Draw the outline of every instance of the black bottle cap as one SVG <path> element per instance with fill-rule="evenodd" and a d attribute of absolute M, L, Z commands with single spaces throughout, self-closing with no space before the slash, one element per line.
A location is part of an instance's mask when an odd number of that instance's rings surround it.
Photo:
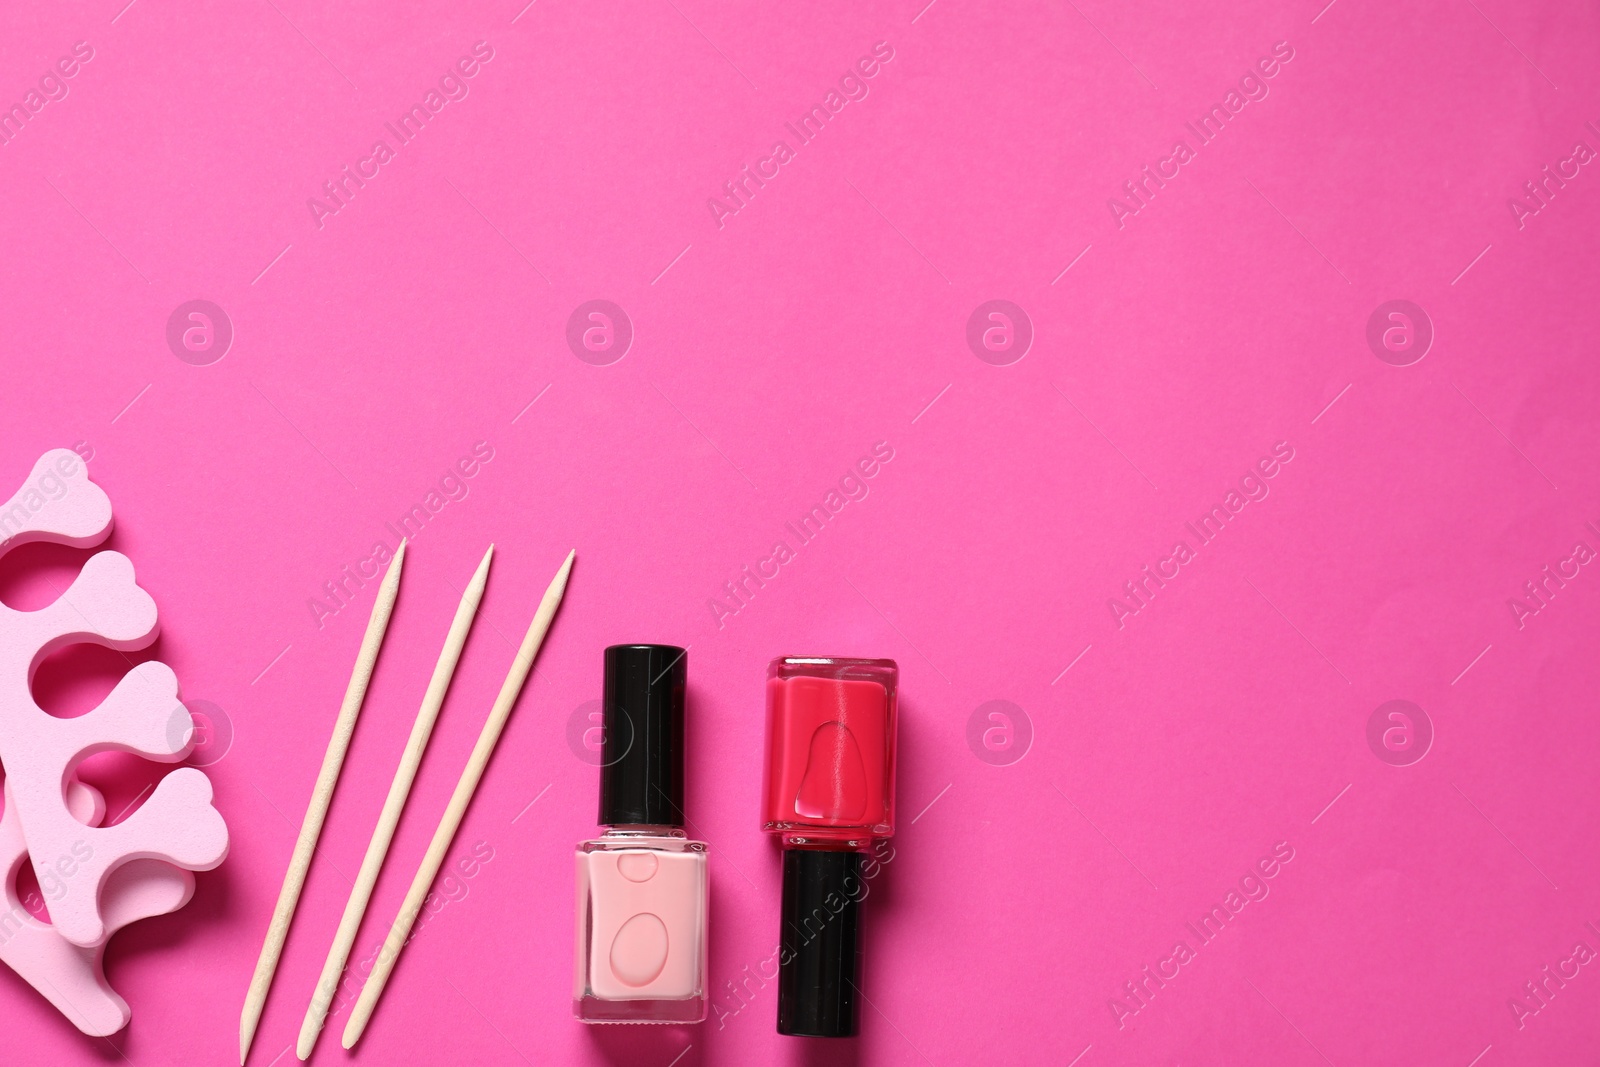
<path fill-rule="evenodd" d="M 863 858 L 860 852 L 793 849 L 784 851 L 782 914 L 777 1032 L 784 1035 L 818 1037 L 851 1037 L 857 1034 L 857 997 L 862 953 L 860 905 L 867 888 L 862 876 Z"/>
<path fill-rule="evenodd" d="M 686 673 L 686 649 L 670 645 L 636 644 L 609 646 L 604 651 L 603 705 L 604 729 L 598 823 L 605 825 L 683 826 L 683 740 Z"/>

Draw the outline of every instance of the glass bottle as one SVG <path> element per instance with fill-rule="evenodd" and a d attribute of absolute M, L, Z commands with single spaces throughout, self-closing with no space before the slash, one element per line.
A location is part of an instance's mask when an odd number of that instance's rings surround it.
<path fill-rule="evenodd" d="M 766 687 L 766 749 L 761 828 L 782 838 L 783 890 L 779 964 L 778 1033 L 797 1036 L 846 1037 L 857 1034 L 862 951 L 861 905 L 881 864 L 867 855 L 894 833 L 898 669 L 893 660 L 822 657 L 783 657 L 770 662 Z"/>
<path fill-rule="evenodd" d="M 599 822 L 607 828 L 600 838 L 580 843 L 576 852 L 576 891 L 574 1015 L 585 1023 L 698 1023 L 706 1017 L 708 874 L 706 844 L 688 839 L 683 829 L 683 751 L 686 651 L 668 645 L 617 645 L 604 650 L 602 761 Z"/>

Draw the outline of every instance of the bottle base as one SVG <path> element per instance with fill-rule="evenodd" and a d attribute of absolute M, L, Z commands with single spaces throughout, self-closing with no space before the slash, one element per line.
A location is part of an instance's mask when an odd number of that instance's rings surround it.
<path fill-rule="evenodd" d="M 588 1024 L 697 1024 L 704 1020 L 707 1013 L 705 997 L 675 999 L 607 1000 L 589 994 L 573 1000 L 573 1015 L 581 1022 Z"/>

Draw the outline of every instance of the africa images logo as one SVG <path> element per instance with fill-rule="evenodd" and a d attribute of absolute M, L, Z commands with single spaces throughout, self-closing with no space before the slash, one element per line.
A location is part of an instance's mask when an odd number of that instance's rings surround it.
<path fill-rule="evenodd" d="M 1287 41 L 1279 41 L 1273 47 L 1271 55 L 1260 58 L 1220 100 L 1195 119 L 1183 124 L 1194 140 L 1193 146 L 1185 135 L 1177 138 L 1169 155 L 1141 168 L 1139 175 L 1123 183 L 1124 200 L 1114 196 L 1107 199 L 1107 207 L 1118 230 L 1125 229 L 1127 219 L 1140 213 L 1168 183 L 1179 177 L 1183 167 L 1198 157 L 1198 151 L 1213 142 L 1250 103 L 1264 101 L 1270 93 L 1269 80 L 1277 76 L 1295 57 L 1295 51 Z"/>
<path fill-rule="evenodd" d="M 731 179 L 723 183 L 721 194 L 707 199 L 707 207 L 719 231 L 725 226 L 727 218 L 735 215 L 750 204 L 757 192 L 782 173 L 782 167 L 797 159 L 797 150 L 812 142 L 852 102 L 864 101 L 870 93 L 869 80 L 877 76 L 896 54 L 889 42 L 880 40 L 873 45 L 870 55 L 863 55 L 839 77 L 836 87 L 826 91 L 820 104 L 815 104 L 793 121 L 784 123 L 784 128 L 795 139 L 792 146 L 787 138 L 780 138 L 772 144 L 768 155 L 757 159 L 753 166 L 746 165 Z"/>
<path fill-rule="evenodd" d="M 399 150 L 420 135 L 424 128 L 451 103 L 465 100 L 470 91 L 470 81 L 496 56 L 493 47 L 485 40 L 472 45 L 471 54 L 462 56 L 438 78 L 436 87 L 430 87 L 421 98 L 384 127 L 394 141 L 392 146 L 388 138 L 380 137 L 375 140 L 367 156 L 357 159 L 353 167 L 344 165 L 337 176 L 322 183 L 323 196 L 307 198 L 307 206 L 318 231 L 324 228 L 327 217 L 339 214 L 368 183 L 382 174 L 382 167 L 396 158 Z"/>

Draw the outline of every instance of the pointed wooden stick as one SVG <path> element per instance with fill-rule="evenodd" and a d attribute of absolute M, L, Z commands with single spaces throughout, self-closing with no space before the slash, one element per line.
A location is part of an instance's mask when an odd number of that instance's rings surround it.
<path fill-rule="evenodd" d="M 576 551 L 570 552 L 542 599 L 426 853 L 342 1035 L 343 1048 L 350 1049 L 362 1036 L 434 879 L 442 863 L 536 657 L 563 596 Z"/>
<path fill-rule="evenodd" d="M 248 1054 L 330 804 L 398 594 L 406 541 L 402 539 L 377 594 L 358 656 L 313 790 L 249 988 L 240 1019 L 240 1061 L 242 1067 Z"/>
<path fill-rule="evenodd" d="M 324 1022 L 374 888 L 484 592 L 494 547 L 492 543 L 462 596 L 398 766 L 301 1027 L 296 1056 L 303 1061 L 310 1056 Z"/>

